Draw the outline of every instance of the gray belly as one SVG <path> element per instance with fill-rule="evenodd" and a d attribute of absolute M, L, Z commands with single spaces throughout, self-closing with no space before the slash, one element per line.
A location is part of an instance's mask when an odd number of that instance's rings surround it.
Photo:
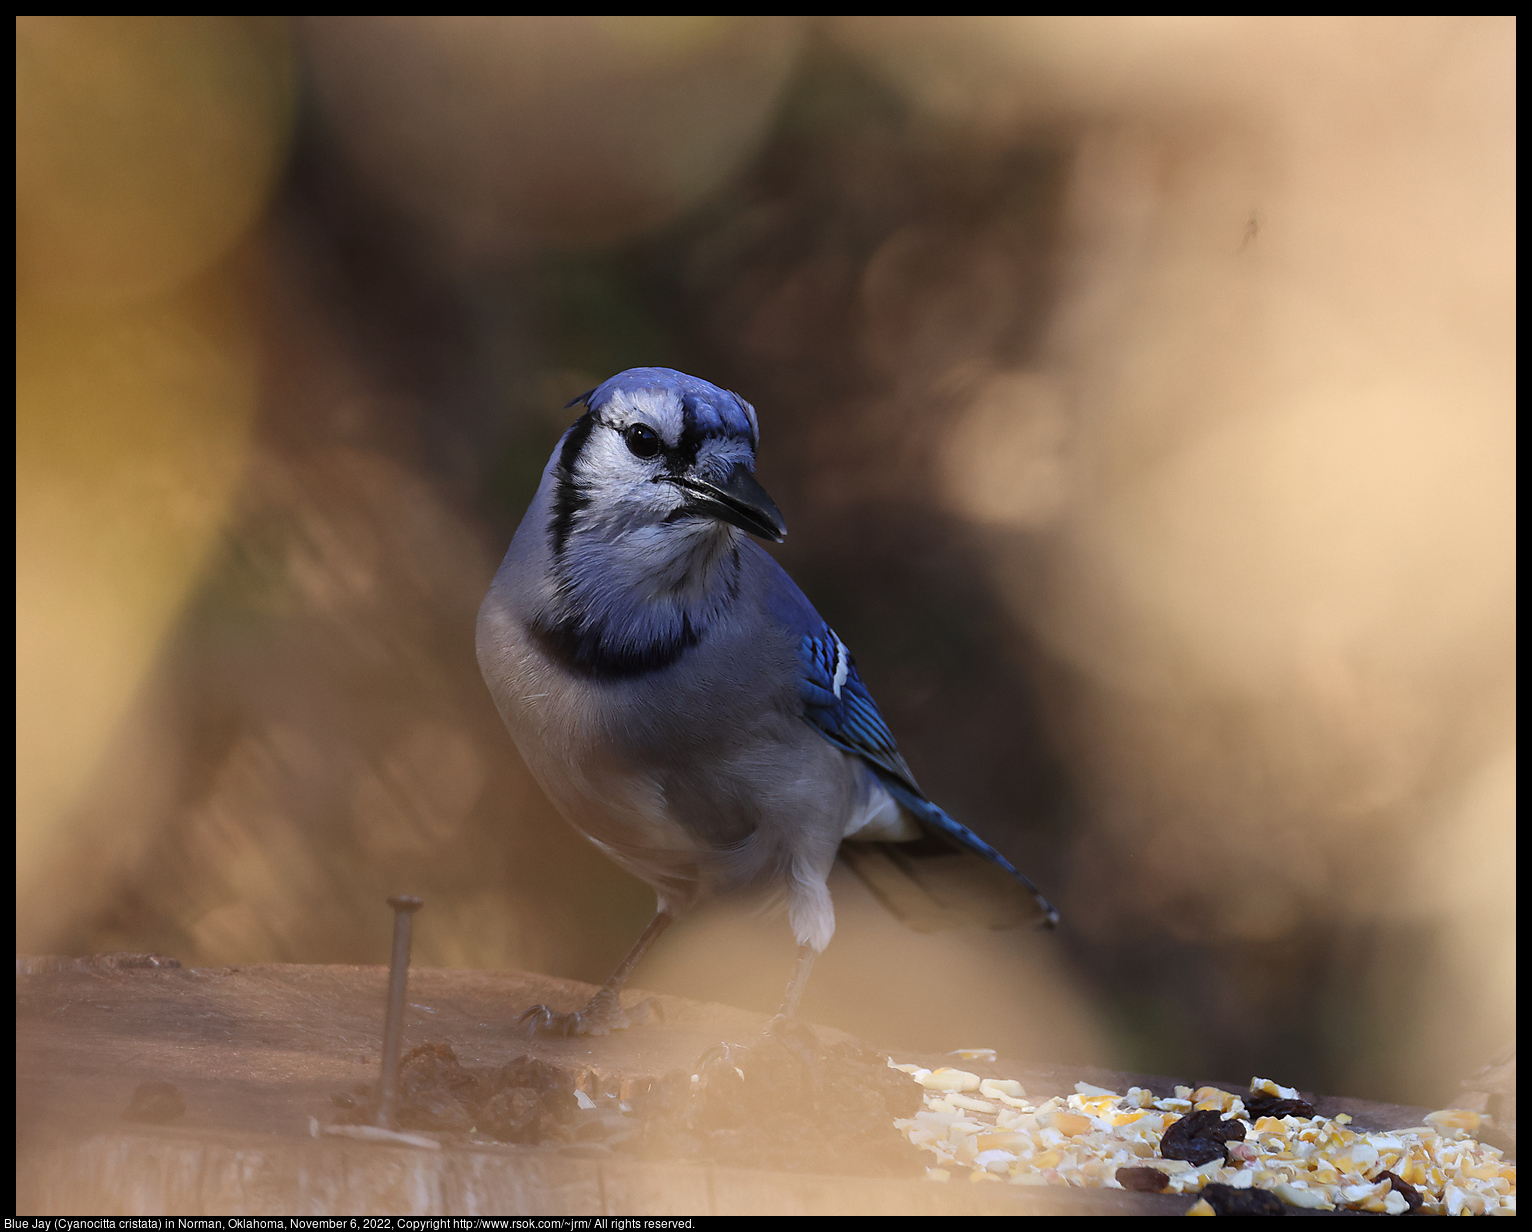
<path fill-rule="evenodd" d="M 697 896 L 765 882 L 786 874 L 794 851 L 836 845 L 855 806 L 856 776 L 846 757 L 818 736 L 795 712 L 795 698 L 762 705 L 760 691 L 748 691 L 725 672 L 710 672 L 704 655 L 638 681 L 590 683 L 551 663 L 510 618 L 487 615 L 481 627 L 481 662 L 504 720 L 532 773 L 564 817 L 619 864 L 651 885 L 678 909 Z"/>

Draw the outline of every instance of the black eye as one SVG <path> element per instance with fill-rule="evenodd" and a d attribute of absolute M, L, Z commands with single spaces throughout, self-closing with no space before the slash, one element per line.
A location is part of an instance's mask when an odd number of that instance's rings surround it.
<path fill-rule="evenodd" d="M 636 456 L 643 459 L 653 458 L 659 451 L 661 443 L 657 434 L 653 429 L 642 423 L 634 423 L 624 430 L 623 435 L 629 449 Z"/>

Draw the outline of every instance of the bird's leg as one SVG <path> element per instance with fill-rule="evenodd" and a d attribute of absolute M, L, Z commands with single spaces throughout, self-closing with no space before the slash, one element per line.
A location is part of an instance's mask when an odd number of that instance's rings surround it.
<path fill-rule="evenodd" d="M 767 1029 L 768 1033 L 778 1030 L 794 1018 L 811 970 L 818 953 L 811 945 L 800 944 L 794 970 L 787 987 L 782 1005 L 776 1015 L 768 1022 Z"/>
<path fill-rule="evenodd" d="M 779 1015 L 789 1019 L 795 1015 L 810 973 L 818 953 L 809 945 L 801 944 L 799 949 L 794 971 L 787 988 Z"/>
<path fill-rule="evenodd" d="M 603 1034 L 628 1025 L 627 1014 L 621 1007 L 619 995 L 634 968 L 648 949 L 675 917 L 662 909 L 657 912 L 636 942 L 584 1009 L 572 1013 L 558 1012 L 542 1004 L 534 1006 L 521 1015 L 517 1022 L 529 1035 L 546 1034 L 565 1036 Z"/>

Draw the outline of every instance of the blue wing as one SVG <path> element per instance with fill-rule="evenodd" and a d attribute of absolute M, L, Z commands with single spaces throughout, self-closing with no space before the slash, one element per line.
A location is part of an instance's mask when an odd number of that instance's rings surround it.
<path fill-rule="evenodd" d="M 776 566 L 779 577 L 770 597 L 772 611 L 799 639 L 797 648 L 800 670 L 798 693 L 806 719 L 829 743 L 864 760 L 893 798 L 929 832 L 933 832 L 997 865 L 1036 896 L 1048 924 L 1056 923 L 1058 912 L 1003 855 L 932 802 L 918 786 L 872 696 L 860 678 L 848 649 L 781 568 Z"/>
<path fill-rule="evenodd" d="M 847 648 L 827 625 L 820 619 L 818 632 L 803 632 L 797 649 L 801 672 L 797 687 L 807 720 L 833 744 L 866 760 L 882 779 L 891 780 L 918 796 L 923 796 L 892 735 L 869 692 L 861 680 Z"/>

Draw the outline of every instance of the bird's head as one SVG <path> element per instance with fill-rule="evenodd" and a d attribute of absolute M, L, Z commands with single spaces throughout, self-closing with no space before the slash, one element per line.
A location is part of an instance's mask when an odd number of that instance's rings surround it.
<path fill-rule="evenodd" d="M 550 531 L 554 553 L 560 556 L 574 536 L 605 542 L 635 536 L 649 540 L 693 535 L 731 525 L 764 539 L 780 543 L 786 533 L 781 514 L 753 474 L 759 427 L 754 408 L 737 395 L 701 380 L 668 368 L 634 368 L 618 374 L 570 405 L 583 402 L 587 410 L 562 439 L 556 459 Z"/>

